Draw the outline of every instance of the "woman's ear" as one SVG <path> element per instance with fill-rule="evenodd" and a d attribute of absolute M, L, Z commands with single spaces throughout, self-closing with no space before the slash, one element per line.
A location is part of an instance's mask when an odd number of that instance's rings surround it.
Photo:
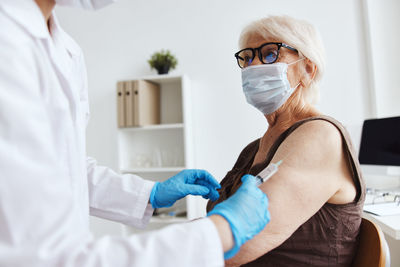
<path fill-rule="evenodd" d="M 301 82 L 303 86 L 308 87 L 309 87 L 312 81 L 315 77 L 317 70 L 317 66 L 312 62 L 308 59 L 306 57 L 305 62 L 305 67 L 306 75 L 304 75 L 302 80 Z"/>

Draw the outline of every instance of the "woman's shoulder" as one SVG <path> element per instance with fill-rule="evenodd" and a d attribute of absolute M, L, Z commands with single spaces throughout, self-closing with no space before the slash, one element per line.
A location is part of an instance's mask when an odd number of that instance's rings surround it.
<path fill-rule="evenodd" d="M 319 116 L 305 119 L 297 122 L 291 127 L 288 130 L 282 144 L 288 145 L 292 147 L 292 149 L 298 149 L 302 151 L 303 155 L 307 154 L 307 152 L 313 153 L 317 151 L 320 153 L 322 151 L 329 152 L 330 156 L 339 156 L 342 152 L 343 132 L 344 128 L 339 122 L 332 118 L 327 116 Z"/>
<path fill-rule="evenodd" d="M 324 117 L 320 116 L 318 117 L 310 118 L 309 120 L 305 120 L 301 123 L 300 124 L 298 128 L 304 131 L 315 134 L 323 135 L 328 134 L 328 136 L 332 136 L 331 135 L 336 133 L 340 133 L 341 124 L 337 121 L 334 119 L 330 117 Z"/>
<path fill-rule="evenodd" d="M 321 140 L 319 141 L 325 142 L 331 140 L 341 140 L 342 136 L 346 136 L 346 131 L 344 127 L 340 122 L 333 118 L 325 115 L 321 115 L 307 118 L 296 122 L 287 130 L 287 135 L 299 135 L 299 137 L 304 137 L 304 135 L 311 137 L 316 141 Z"/>
<path fill-rule="evenodd" d="M 317 115 L 319 116 L 314 116 L 303 119 L 296 122 L 292 124 L 291 128 L 295 127 L 296 128 L 300 126 L 307 125 L 307 127 L 315 129 L 316 128 L 331 129 L 331 130 L 335 129 L 341 131 L 344 127 L 341 122 L 330 116 L 324 115 Z"/>

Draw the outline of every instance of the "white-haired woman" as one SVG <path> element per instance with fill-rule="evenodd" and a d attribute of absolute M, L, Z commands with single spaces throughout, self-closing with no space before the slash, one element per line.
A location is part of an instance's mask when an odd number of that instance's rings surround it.
<path fill-rule="evenodd" d="M 244 245 L 236 256 L 226 262 L 227 265 L 274 266 L 350 266 L 357 247 L 357 238 L 361 221 L 362 208 L 365 192 L 357 158 L 354 153 L 347 133 L 340 123 L 329 117 L 322 115 L 313 105 L 318 97 L 318 86 L 324 71 L 324 56 L 322 43 L 314 27 L 306 22 L 286 16 L 271 16 L 252 23 L 243 30 L 239 43 L 240 51 L 235 54 L 239 66 L 242 70 L 243 91 L 248 102 L 264 114 L 269 126 L 264 136 L 248 145 L 241 153 L 235 165 L 222 181 L 221 196 L 218 201 L 222 201 L 234 193 L 240 185 L 240 177 L 248 173 L 256 175 L 269 164 L 283 160 L 278 172 L 259 187 L 269 196 L 270 204 L 271 221 L 261 233 Z M 209 202 L 209 210 L 219 202 Z"/>

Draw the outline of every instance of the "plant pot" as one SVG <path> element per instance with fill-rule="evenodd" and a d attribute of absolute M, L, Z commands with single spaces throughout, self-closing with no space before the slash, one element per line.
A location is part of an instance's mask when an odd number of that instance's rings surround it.
<path fill-rule="evenodd" d="M 169 65 L 162 65 L 164 66 L 159 66 L 157 69 L 158 74 L 168 74 L 170 67 Z"/>

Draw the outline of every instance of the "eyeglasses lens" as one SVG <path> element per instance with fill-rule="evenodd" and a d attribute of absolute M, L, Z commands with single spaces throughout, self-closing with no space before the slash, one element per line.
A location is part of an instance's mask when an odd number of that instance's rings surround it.
<path fill-rule="evenodd" d="M 270 44 L 263 46 L 261 49 L 261 55 L 263 63 L 269 64 L 273 63 L 277 60 L 278 56 L 278 52 L 279 48 L 277 44 Z"/>
<path fill-rule="evenodd" d="M 243 68 L 247 67 L 251 65 L 254 57 L 253 55 L 253 51 L 250 49 L 246 49 L 242 51 L 238 54 L 238 62 L 241 68 Z"/>

